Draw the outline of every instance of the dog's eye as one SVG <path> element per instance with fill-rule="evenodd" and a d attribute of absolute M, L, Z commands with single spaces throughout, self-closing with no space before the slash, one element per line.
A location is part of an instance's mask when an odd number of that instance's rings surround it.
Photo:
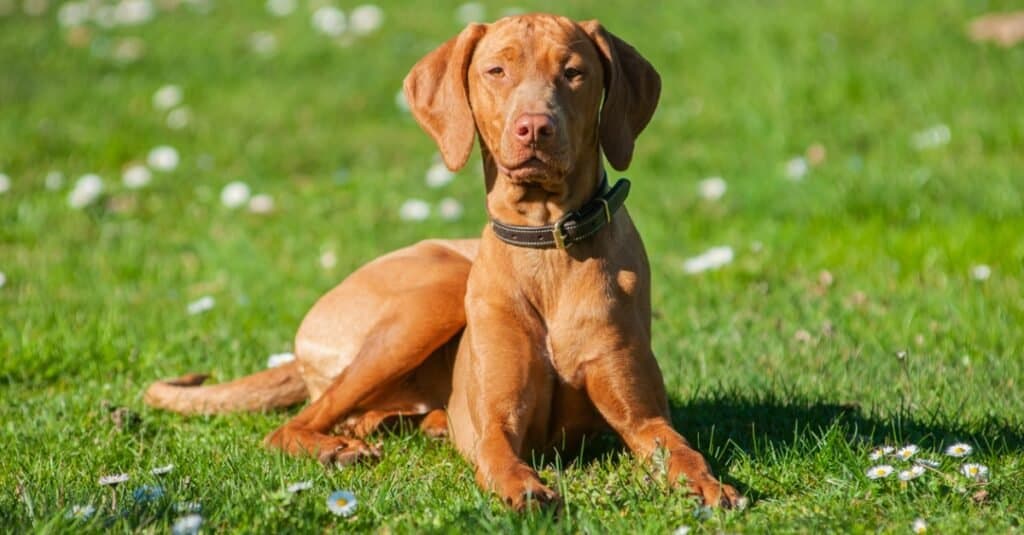
<path fill-rule="evenodd" d="M 486 72 L 493 77 L 503 77 L 505 73 L 503 68 L 499 66 L 494 66 Z"/>
<path fill-rule="evenodd" d="M 563 74 L 566 79 L 570 81 L 576 80 L 576 79 L 580 78 L 583 74 L 579 69 L 569 67 L 565 69 Z"/>

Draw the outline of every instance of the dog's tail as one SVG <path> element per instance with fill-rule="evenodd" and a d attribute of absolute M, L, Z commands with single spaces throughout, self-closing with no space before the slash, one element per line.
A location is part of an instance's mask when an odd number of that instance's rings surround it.
<path fill-rule="evenodd" d="M 184 414 L 209 414 L 244 411 L 260 411 L 297 404 L 308 397 L 308 391 L 300 372 L 298 362 L 293 361 L 226 383 L 208 386 L 200 386 L 208 376 L 203 374 L 189 374 L 178 378 L 156 382 L 150 385 L 144 395 L 145 403 L 154 407 Z"/>

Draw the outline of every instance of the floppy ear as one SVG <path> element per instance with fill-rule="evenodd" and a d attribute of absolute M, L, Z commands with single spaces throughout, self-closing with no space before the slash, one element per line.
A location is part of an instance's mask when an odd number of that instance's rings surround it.
<path fill-rule="evenodd" d="M 661 87 L 660 77 L 652 65 L 631 46 L 603 28 L 597 20 L 580 22 L 581 27 L 594 43 L 601 57 L 604 69 L 605 96 L 601 112 L 599 130 L 601 144 L 608 162 L 617 170 L 625 170 L 629 166 L 633 152 L 635 139 L 647 125 L 656 109 Z"/>
<path fill-rule="evenodd" d="M 449 40 L 416 63 L 404 81 L 403 90 L 412 113 L 420 125 L 435 140 L 446 166 L 454 172 L 464 166 L 472 150 L 476 130 L 468 98 L 467 83 L 467 72 L 475 47 L 486 31 L 486 26 L 481 24 L 470 24 L 457 36 Z"/>

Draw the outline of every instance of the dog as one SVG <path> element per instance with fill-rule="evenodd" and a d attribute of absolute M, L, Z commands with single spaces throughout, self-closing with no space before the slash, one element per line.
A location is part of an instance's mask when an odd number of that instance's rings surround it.
<path fill-rule="evenodd" d="M 654 113 L 662 86 L 657 72 L 634 48 L 593 21 L 577 22 L 558 16 L 537 14 L 504 18 L 492 24 L 472 24 L 418 62 L 404 81 L 404 92 L 415 119 L 433 139 L 449 169 L 464 167 L 478 137 L 485 172 L 486 208 L 491 220 L 478 240 L 428 240 L 385 255 L 356 270 L 315 304 L 299 327 L 294 346 L 296 361 L 225 384 L 199 387 L 205 376 L 191 375 L 151 385 L 144 396 L 149 405 L 183 413 L 212 413 L 275 408 L 312 399 L 296 416 L 266 437 L 265 445 L 297 455 L 314 455 L 327 465 L 377 459 L 382 453 L 363 439 L 382 424 L 398 417 L 416 422 L 429 436 L 448 437 L 475 469 L 477 483 L 515 509 L 561 501 L 524 459 L 535 453 L 576 449 L 592 433 L 612 429 L 639 458 L 649 458 L 660 448 L 668 454 L 667 476 L 674 485 L 684 478 L 689 491 L 711 506 L 733 506 L 741 497 L 734 488 L 715 479 L 705 459 L 672 427 L 663 379 L 651 348 L 650 270 L 644 247 L 624 205 L 629 183 L 607 184 L 601 156 L 616 170 L 625 170 L 631 162 L 635 141 Z"/>

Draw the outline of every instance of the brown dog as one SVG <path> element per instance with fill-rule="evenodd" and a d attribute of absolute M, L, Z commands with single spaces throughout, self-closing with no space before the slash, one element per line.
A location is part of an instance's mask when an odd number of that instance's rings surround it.
<path fill-rule="evenodd" d="M 662 446 L 669 453 L 668 476 L 673 483 L 684 477 L 691 491 L 711 505 L 731 505 L 739 498 L 736 490 L 715 480 L 706 462 L 671 425 L 662 376 L 651 350 L 649 268 L 643 245 L 626 210 L 620 208 L 624 187 L 605 190 L 600 151 L 617 170 L 629 165 L 635 140 L 654 112 L 660 90 L 660 76 L 642 56 L 595 21 L 576 23 L 560 16 L 534 15 L 506 18 L 490 25 L 473 24 L 420 61 L 405 80 L 405 92 L 415 117 L 436 142 L 449 169 L 464 166 L 479 133 L 486 178 L 488 224 L 480 240 L 422 242 L 384 256 L 359 269 L 317 302 L 301 325 L 295 341 L 296 362 L 223 385 L 197 388 L 201 375 L 153 384 L 145 395 L 149 404 L 185 413 L 261 409 L 296 403 L 309 396 L 314 402 L 265 439 L 267 444 L 294 454 L 312 453 L 325 463 L 348 463 L 381 453 L 360 439 L 394 416 L 421 419 L 421 428 L 435 436 L 449 434 L 458 450 L 476 467 L 477 482 L 515 508 L 559 500 L 523 459 L 556 448 L 576 448 L 587 434 L 611 428 L 643 459 Z"/>

